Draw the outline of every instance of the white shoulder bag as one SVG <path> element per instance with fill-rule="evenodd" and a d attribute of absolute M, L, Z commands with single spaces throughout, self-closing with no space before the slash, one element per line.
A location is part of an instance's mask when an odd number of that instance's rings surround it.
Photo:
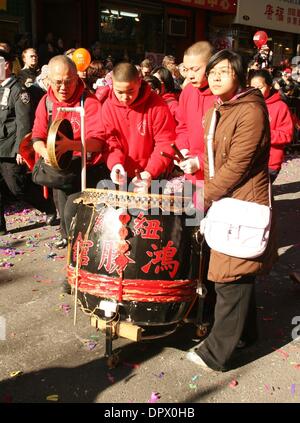
<path fill-rule="evenodd" d="M 271 186 L 269 182 L 269 206 L 262 205 L 252 202 L 244 201 L 228 197 L 215 201 L 209 209 L 206 216 L 200 223 L 200 231 L 205 237 L 207 244 L 214 250 L 230 256 L 248 259 L 259 257 L 263 254 L 267 247 L 270 231 L 272 211 L 271 200 Z M 209 177 L 213 179 L 214 175 L 213 140 L 216 123 L 216 113 L 214 112 L 207 140 L 209 171 Z"/>

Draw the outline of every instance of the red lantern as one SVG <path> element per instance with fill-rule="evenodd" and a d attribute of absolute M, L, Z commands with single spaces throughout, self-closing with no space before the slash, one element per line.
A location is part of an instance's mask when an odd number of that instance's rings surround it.
<path fill-rule="evenodd" d="M 83 48 L 79 48 L 75 50 L 72 56 L 72 59 L 76 65 L 77 71 L 79 71 L 84 72 L 89 66 L 91 62 L 91 56 L 88 50 L 87 50 Z"/>
<path fill-rule="evenodd" d="M 257 31 L 254 35 L 253 40 L 256 46 L 260 49 L 263 45 L 267 44 L 268 38 L 268 36 L 266 32 L 262 31 Z"/>

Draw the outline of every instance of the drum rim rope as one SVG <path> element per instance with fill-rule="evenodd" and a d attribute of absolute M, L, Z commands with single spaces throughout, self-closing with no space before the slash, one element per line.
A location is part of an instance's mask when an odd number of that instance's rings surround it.
<path fill-rule="evenodd" d="M 163 211 L 168 211 L 178 213 L 184 211 L 185 201 L 189 201 L 192 202 L 192 197 L 175 196 L 160 194 L 141 194 L 132 192 L 102 189 L 88 188 L 81 193 L 80 197 L 75 200 L 74 203 L 87 205 L 91 204 L 95 205 L 100 204 L 105 204 L 112 207 L 131 208 L 131 209 L 138 208 L 144 210 L 159 208 Z"/>

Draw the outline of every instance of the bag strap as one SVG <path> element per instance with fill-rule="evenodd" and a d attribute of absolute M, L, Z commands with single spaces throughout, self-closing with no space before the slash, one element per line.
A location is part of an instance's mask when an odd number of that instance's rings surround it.
<path fill-rule="evenodd" d="M 209 167 L 209 178 L 211 179 L 213 178 L 215 174 L 214 165 L 214 157 L 213 144 L 217 121 L 217 112 L 216 108 L 214 108 L 208 133 L 207 138 L 208 163 Z M 272 200 L 271 181 L 269 176 L 268 179 L 269 181 L 268 186 L 268 190 L 269 208 L 272 209 Z"/>
<path fill-rule="evenodd" d="M 52 123 L 53 106 L 53 103 L 47 94 L 46 99 L 46 108 L 48 116 L 48 131 Z"/>
<path fill-rule="evenodd" d="M 214 108 L 208 133 L 207 138 L 207 148 L 208 154 L 209 174 L 209 178 L 211 179 L 213 178 L 215 173 L 214 170 L 214 158 L 213 145 L 215 132 L 217 121 L 217 110 Z"/>

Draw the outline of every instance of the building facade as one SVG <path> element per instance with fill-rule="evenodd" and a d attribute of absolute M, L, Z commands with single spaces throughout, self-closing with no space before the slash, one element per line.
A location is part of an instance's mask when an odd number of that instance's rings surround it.
<path fill-rule="evenodd" d="M 30 33 L 33 45 L 37 46 L 44 41 L 47 33 L 52 32 L 55 36 L 63 39 L 65 49 L 79 46 L 90 47 L 95 41 L 99 41 L 103 57 L 111 55 L 117 60 L 129 59 L 137 63 L 146 56 L 151 57 L 154 62 L 159 63 L 165 54 L 175 55 L 178 62 L 182 61 L 184 50 L 196 40 L 210 40 L 217 49 L 231 48 L 250 58 L 255 54 L 256 48 L 253 42 L 253 36 L 257 30 L 265 30 L 269 36 L 269 45 L 274 53 L 274 63 L 278 64 L 284 60 L 300 54 L 300 0 L 125 0 L 0 0 L 0 39 L 13 42 L 16 34 L 24 32 Z"/>

